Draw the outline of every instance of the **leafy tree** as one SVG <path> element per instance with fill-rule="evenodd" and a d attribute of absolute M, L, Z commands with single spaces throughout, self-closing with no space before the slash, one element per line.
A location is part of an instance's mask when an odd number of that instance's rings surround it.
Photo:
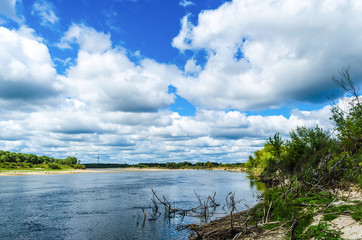
<path fill-rule="evenodd" d="M 270 144 L 266 143 L 265 143 L 263 148 L 260 150 L 255 151 L 254 154 L 255 157 L 249 156 L 249 159 L 247 163 L 246 162 L 246 167 L 250 169 L 251 168 L 257 168 L 261 170 L 262 171 L 272 165 L 269 163 L 272 161 L 273 157 L 272 148 Z"/>
<path fill-rule="evenodd" d="M 278 159 L 280 159 L 285 144 L 283 139 L 282 138 L 279 134 L 280 133 L 276 133 L 273 137 L 274 138 L 269 137 L 269 141 L 268 139 L 267 143 L 270 147 L 270 150 L 274 157 Z"/>
<path fill-rule="evenodd" d="M 336 104 L 331 108 L 332 114 L 332 119 L 336 124 L 338 132 L 338 137 L 340 140 L 345 151 L 347 151 L 351 154 L 356 153 L 361 146 L 362 140 L 362 109 L 361 98 L 359 94 L 359 90 L 355 87 L 349 73 L 349 68 L 345 68 L 340 73 L 340 79 L 333 78 L 334 82 L 345 91 L 347 97 L 349 97 L 347 101 L 348 109 L 343 109 Z"/>
<path fill-rule="evenodd" d="M 64 161 L 65 164 L 69 165 L 73 164 L 77 164 L 77 158 L 75 157 L 69 157 L 71 156 L 67 157 Z"/>
<path fill-rule="evenodd" d="M 315 167 L 320 161 L 328 152 L 332 144 L 332 140 L 330 137 L 330 135 L 317 125 L 315 128 L 297 127 L 297 129 L 290 132 L 290 136 L 291 140 L 287 142 L 287 153 L 285 157 L 282 162 L 282 166 L 286 172 L 291 173 L 295 173 L 308 166 Z"/>
<path fill-rule="evenodd" d="M 208 161 L 203 165 L 205 166 L 206 165 L 209 169 L 215 166 L 215 163 L 213 163 L 209 161 Z"/>
<path fill-rule="evenodd" d="M 166 164 L 166 168 L 171 169 L 176 169 L 177 168 L 177 164 L 173 162 L 167 162 Z"/>
<path fill-rule="evenodd" d="M 250 156 L 249 154 L 248 160 L 245 165 L 245 167 L 249 169 L 257 167 L 257 165 L 256 161 L 251 154 Z"/>

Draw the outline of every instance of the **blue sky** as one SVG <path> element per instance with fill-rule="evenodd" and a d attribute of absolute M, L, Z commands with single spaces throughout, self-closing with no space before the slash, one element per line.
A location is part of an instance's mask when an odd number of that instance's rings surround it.
<path fill-rule="evenodd" d="M 287 137 L 290 130 L 302 125 L 312 127 L 317 124 L 328 130 L 332 130 L 328 97 L 333 97 L 343 106 L 342 93 L 331 81 L 332 76 L 338 77 L 338 71 L 348 66 L 356 84 L 361 85 L 362 34 L 354 29 L 360 29 L 362 6 L 358 1 L 311 1 L 284 0 L 270 1 L 234 0 L 230 1 L 210 0 L 199 1 L 175 0 L 112 0 L 108 1 L 30 0 L 0 0 L 0 126 L 3 130 L 0 134 L 0 149 L 60 157 L 75 156 L 85 162 L 93 162 L 99 154 L 105 162 L 146 162 L 193 161 L 242 162 L 256 150 L 261 147 L 267 138 L 277 132 Z"/>

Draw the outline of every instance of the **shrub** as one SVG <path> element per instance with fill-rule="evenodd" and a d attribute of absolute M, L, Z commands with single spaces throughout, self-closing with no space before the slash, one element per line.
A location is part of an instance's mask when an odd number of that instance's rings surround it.
<path fill-rule="evenodd" d="M 300 238 L 303 239 L 311 239 L 322 240 L 329 239 L 342 240 L 341 236 L 340 235 L 342 232 L 330 229 L 327 228 L 332 225 L 324 222 L 322 223 L 317 224 L 319 225 L 309 227 L 305 234 Z"/>
<path fill-rule="evenodd" d="M 81 164 L 75 164 L 71 166 L 75 169 L 86 169 L 85 165 Z"/>
<path fill-rule="evenodd" d="M 11 162 L 8 166 L 8 168 L 16 168 L 17 167 L 15 163 Z"/>
<path fill-rule="evenodd" d="M 61 166 L 55 163 L 48 163 L 48 167 L 52 169 L 61 169 Z"/>

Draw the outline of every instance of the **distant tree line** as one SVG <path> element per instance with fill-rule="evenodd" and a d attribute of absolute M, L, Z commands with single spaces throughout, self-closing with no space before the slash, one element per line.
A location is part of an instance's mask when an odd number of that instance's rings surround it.
<path fill-rule="evenodd" d="M 80 165 L 78 159 L 75 157 L 68 157 L 64 159 L 56 159 L 51 157 L 45 156 L 39 156 L 32 154 L 18 153 L 6 151 L 0 151 L 0 168 L 31 168 L 36 166 L 39 167 L 42 165 L 42 167 L 47 167 L 55 169 L 60 169 L 62 165 L 66 165 L 75 168 L 84 168 L 84 166 Z"/>
<path fill-rule="evenodd" d="M 155 168 L 176 169 L 208 169 L 214 167 L 226 167 L 230 168 L 235 167 L 241 167 L 244 165 L 241 163 L 235 163 L 221 164 L 221 163 L 206 161 L 208 162 L 199 162 L 193 163 L 185 161 L 186 162 L 181 162 L 177 163 L 173 162 L 161 163 L 149 163 L 127 164 L 123 164 L 91 163 L 83 164 L 88 168 Z"/>

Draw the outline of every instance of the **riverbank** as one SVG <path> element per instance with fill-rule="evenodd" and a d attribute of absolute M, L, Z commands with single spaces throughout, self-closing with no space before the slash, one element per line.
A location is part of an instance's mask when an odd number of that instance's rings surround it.
<path fill-rule="evenodd" d="M 174 169 L 152 168 L 120 168 L 108 169 L 102 168 L 104 169 L 64 169 L 56 170 L 40 169 L 18 170 L 0 170 L 0 176 L 9 176 L 30 175 L 39 175 L 60 174 L 69 174 L 90 173 L 95 173 L 116 172 L 137 172 L 158 171 L 174 171 L 183 170 L 181 169 Z"/>
<path fill-rule="evenodd" d="M 255 206 L 244 211 L 231 214 L 225 217 L 204 225 L 198 225 L 194 224 L 187 227 L 193 235 L 189 238 L 195 240 L 202 239 L 206 240 L 210 239 L 215 240 L 230 239 L 234 240 L 243 239 L 260 239 L 265 240 L 280 239 L 289 239 L 292 230 L 296 237 L 292 239 L 310 239 L 317 236 L 325 238 L 313 238 L 316 239 L 362 239 L 362 192 L 356 185 L 351 185 L 346 190 L 332 189 L 324 193 L 324 198 L 320 198 L 313 194 L 308 197 L 298 199 L 292 202 L 284 201 L 288 207 L 290 212 L 294 211 L 299 208 L 300 217 L 292 216 L 289 220 L 281 219 L 276 221 L 271 219 L 267 216 L 273 214 L 272 205 L 262 201 Z M 274 201 L 275 208 L 278 208 L 276 201 Z M 299 223 L 299 229 L 296 228 Z"/>

